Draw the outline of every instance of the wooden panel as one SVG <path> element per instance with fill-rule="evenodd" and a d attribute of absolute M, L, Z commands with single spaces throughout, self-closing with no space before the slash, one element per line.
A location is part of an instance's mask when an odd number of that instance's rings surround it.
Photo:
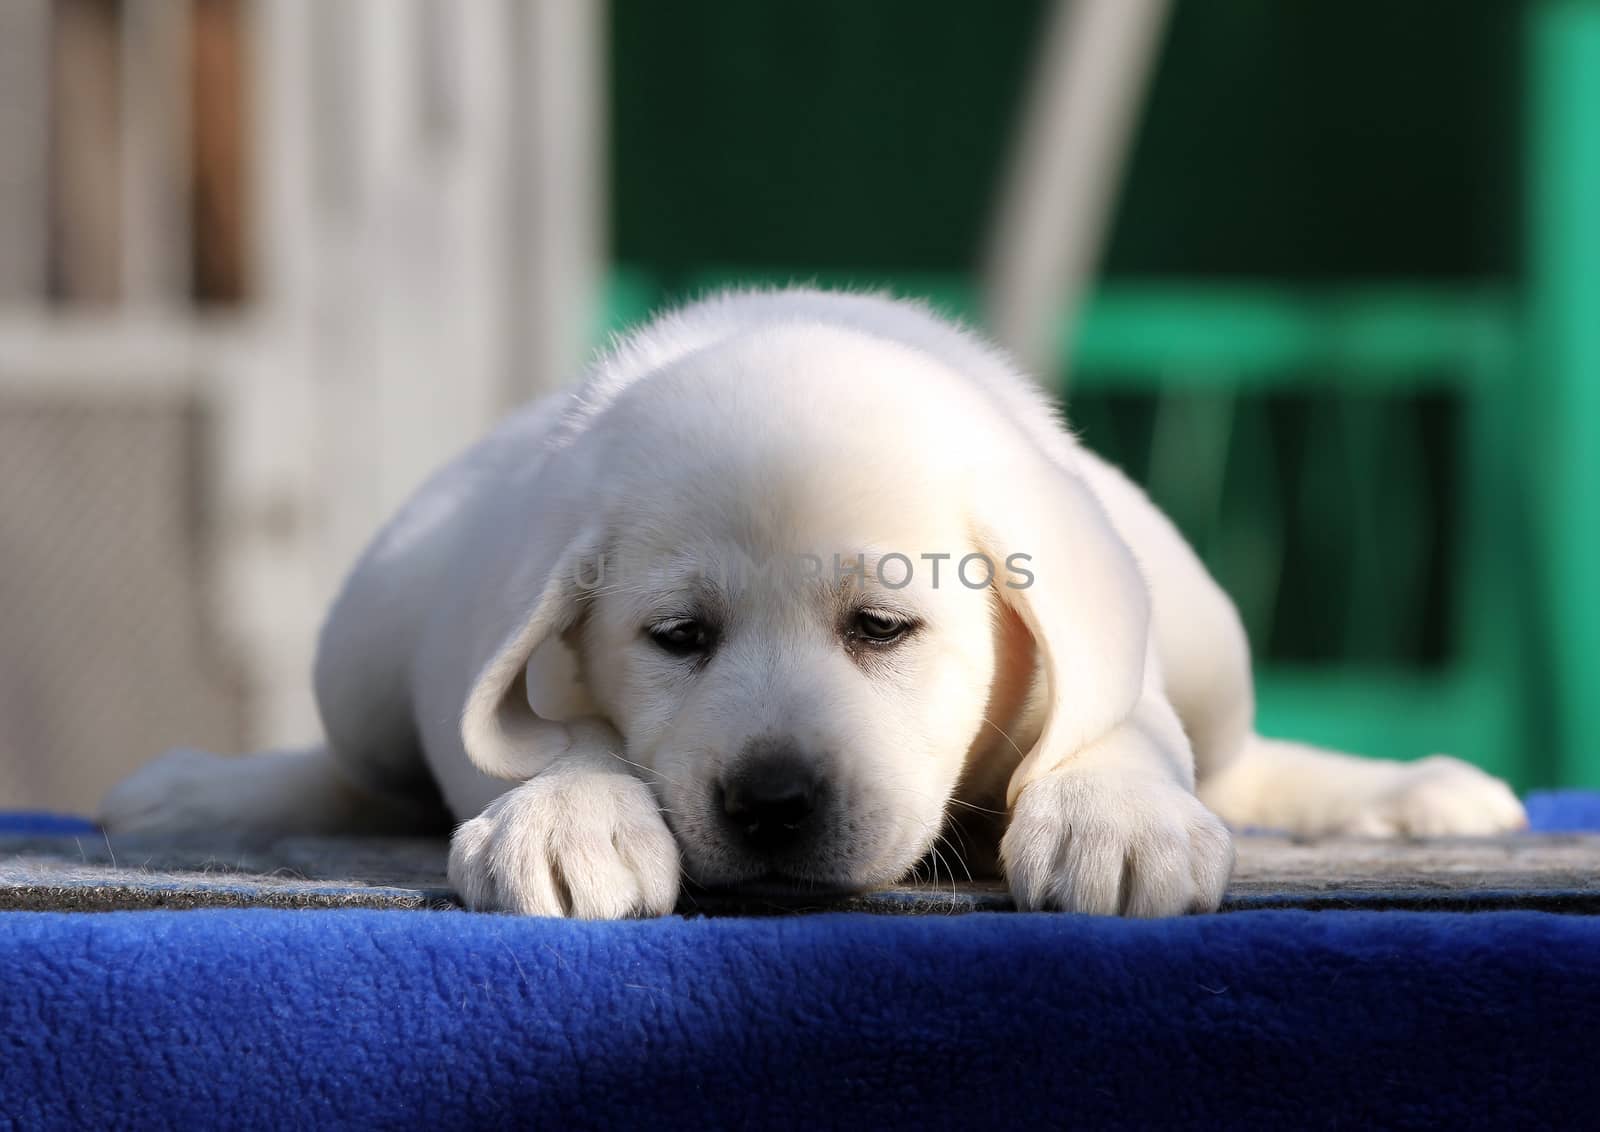
<path fill-rule="evenodd" d="M 47 99 L 51 18 L 47 0 L 8 0 L 0 6 L 0 304 L 39 302 L 45 296 L 47 271 L 44 218 L 47 214 L 48 150 Z"/>
<path fill-rule="evenodd" d="M 249 72 L 245 15 L 241 0 L 194 0 L 192 30 L 192 130 L 190 139 L 193 155 L 191 197 L 193 240 L 193 295 L 200 303 L 236 303 L 246 298 L 249 290 L 248 193 L 250 139 Z"/>
<path fill-rule="evenodd" d="M 121 128 L 119 10 L 115 0 L 56 0 L 52 51 L 51 290 L 55 297 L 68 302 L 107 304 L 120 298 L 122 267 Z"/>

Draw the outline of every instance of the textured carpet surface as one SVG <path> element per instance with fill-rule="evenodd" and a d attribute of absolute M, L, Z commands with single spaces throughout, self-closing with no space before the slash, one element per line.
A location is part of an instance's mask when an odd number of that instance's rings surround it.
<path fill-rule="evenodd" d="M 1600 1121 L 1600 917 L 1513 911 L 1463 913 L 1257 910 L 1145 923 L 1033 914 L 670 917 L 649 923 L 588 924 L 440 911 L 225 909 L 88 913 L 9 911 L 0 919 L 0 1128 L 419 1127 L 1186 1127 L 1589 1127 Z M 1594 798 L 1566 797 L 1530 807 L 1545 829 L 1580 830 Z M 90 828 L 35 827 L 25 838 L 96 840 Z M 1530 844 L 1590 844 L 1576 833 L 1530 837 Z M 1516 852 L 1494 841 L 1478 865 Z"/>
<path fill-rule="evenodd" d="M 0 1109 L 20 1128 L 175 1127 L 1099 1127 L 1593 1127 L 1600 1076 L 1593 1021 L 1600 1016 L 1600 919 L 1529 913 L 1478 914 L 1253 912 L 1145 924 L 1042 915 L 681 919 L 606 925 L 401 912 L 232 910 L 180 913 L 6 914 L 0 942 Z"/>

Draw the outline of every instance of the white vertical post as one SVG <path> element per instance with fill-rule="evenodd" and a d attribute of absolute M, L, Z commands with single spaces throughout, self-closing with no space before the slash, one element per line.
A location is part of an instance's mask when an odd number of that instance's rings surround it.
<path fill-rule="evenodd" d="M 571 377 L 589 341 L 603 264 L 602 5 L 586 0 L 274 0 L 257 4 L 256 256 L 260 317 L 225 386 L 222 451 L 230 464 L 228 504 L 241 529 L 230 541 L 230 577 L 244 640 L 260 642 L 254 667 L 262 710 L 257 740 L 269 745 L 304 738 L 313 727 L 307 675 L 318 622 L 341 576 L 380 524 L 427 474 L 479 436 L 505 407 Z"/>
<path fill-rule="evenodd" d="M 572 377 L 590 342 L 604 278 L 607 216 L 605 156 L 607 108 L 605 93 L 606 5 L 598 0 L 541 0 L 537 3 L 515 3 L 514 171 L 515 263 L 512 293 L 515 305 L 513 366 L 505 397 L 514 403 L 556 387 Z"/>
<path fill-rule="evenodd" d="M 1050 15 L 1023 114 L 1017 145 L 996 216 L 986 272 L 985 312 L 991 330 L 1038 378 L 1047 379 L 1060 373 L 1058 346 L 1063 319 L 1071 323 L 1096 266 L 1109 225 L 1111 208 L 1167 14 L 1169 0 L 1057 0 Z"/>
<path fill-rule="evenodd" d="M 251 694 L 250 741 L 260 746 L 309 741 L 320 732 L 310 689 L 309 662 L 327 594 L 316 559 L 319 487 L 311 430 L 318 416 L 310 351 L 316 297 L 312 290 L 318 235 L 311 221 L 311 103 L 306 62 L 321 7 L 315 0 L 271 0 L 251 5 L 252 87 L 251 233 L 253 313 L 244 336 L 216 359 L 214 394 L 219 511 L 224 518 L 219 545 L 218 620 L 241 647 Z"/>
<path fill-rule="evenodd" d="M 319 429 L 330 567 L 342 571 L 379 525 L 430 472 L 485 431 L 500 407 L 510 336 L 508 184 L 509 12 L 513 0 L 407 0 L 364 0 L 343 4 L 333 26 L 335 50 L 323 50 L 317 80 L 324 138 L 317 150 L 336 164 L 323 172 L 316 370 L 326 399 Z"/>

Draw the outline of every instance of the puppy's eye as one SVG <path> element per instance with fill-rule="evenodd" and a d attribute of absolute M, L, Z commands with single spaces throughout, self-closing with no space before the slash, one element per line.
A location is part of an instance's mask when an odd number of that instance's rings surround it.
<path fill-rule="evenodd" d="M 856 613 L 851 624 L 851 635 L 865 642 L 875 645 L 887 645 L 898 641 L 909 633 L 914 627 L 913 623 L 899 616 L 871 610 L 861 610 Z"/>
<path fill-rule="evenodd" d="M 648 627 L 645 632 L 655 644 L 664 651 L 676 656 L 695 656 L 709 652 L 714 642 L 714 635 L 707 626 L 695 619 L 674 619 Z"/>

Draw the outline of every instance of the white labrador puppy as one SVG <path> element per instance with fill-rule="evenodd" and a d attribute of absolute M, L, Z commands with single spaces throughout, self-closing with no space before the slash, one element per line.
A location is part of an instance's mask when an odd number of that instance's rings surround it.
<path fill-rule="evenodd" d="M 1504 784 L 1453 758 L 1401 764 L 1358 759 L 1256 736 L 1248 647 L 1234 608 L 1169 522 L 1131 482 L 1076 444 L 1045 397 L 997 351 L 918 306 L 875 296 L 790 290 L 725 294 L 661 318 L 625 339 L 574 388 L 526 408 L 423 486 L 360 559 L 325 624 L 314 673 L 327 748 L 244 759 L 172 754 L 116 788 L 101 815 L 111 829 L 235 828 L 333 831 L 407 828 L 434 785 L 456 821 L 449 875 L 469 907 L 598 918 L 668 913 L 684 876 L 713 887 L 758 882 L 858 890 L 897 882 L 928 855 L 954 815 L 989 846 L 1021 908 L 1158 916 L 1218 907 L 1234 857 L 1226 822 L 1316 833 L 1427 835 L 1493 833 L 1522 825 L 1522 808 Z"/>

